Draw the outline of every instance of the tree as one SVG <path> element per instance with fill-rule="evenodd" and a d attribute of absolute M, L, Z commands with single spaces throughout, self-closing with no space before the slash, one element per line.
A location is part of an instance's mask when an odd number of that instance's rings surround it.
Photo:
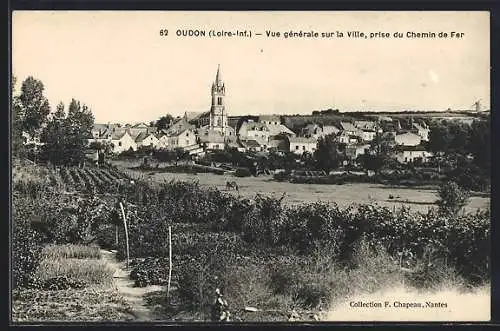
<path fill-rule="evenodd" d="M 321 170 L 327 171 L 328 172 L 339 167 L 341 161 L 340 154 L 338 149 L 338 145 L 333 136 L 327 134 L 327 136 L 319 138 L 316 151 L 314 153 L 314 158 L 316 162 L 316 167 Z"/>
<path fill-rule="evenodd" d="M 158 130 L 165 129 L 172 123 L 173 119 L 174 119 L 172 115 L 168 114 L 163 116 L 158 120 L 156 121 L 155 125 Z"/>
<path fill-rule="evenodd" d="M 468 151 L 473 155 L 474 159 L 474 163 L 479 167 L 484 170 L 487 175 L 491 174 L 490 173 L 491 165 L 491 118 L 489 115 L 486 121 L 474 121 L 471 126 L 471 133 L 467 148 Z"/>
<path fill-rule="evenodd" d="M 63 103 L 59 103 L 56 111 L 44 130 L 42 136 L 43 142 L 45 143 L 42 149 L 45 157 L 54 164 L 63 164 L 68 165 L 80 163 L 85 159 L 85 150 L 88 145 L 88 140 L 92 135 L 92 130 L 94 122 L 93 114 L 85 104 L 81 105 L 79 101 L 72 99 L 69 105 L 67 116 L 66 116 Z"/>
<path fill-rule="evenodd" d="M 66 120 L 67 134 L 66 138 L 67 140 L 66 151 L 68 156 L 72 163 L 78 163 L 84 160 L 85 154 L 85 150 L 88 145 L 88 140 L 92 135 L 92 130 L 94 122 L 94 118 L 92 113 L 86 104 L 81 105 L 79 101 L 72 99 L 69 106 L 67 119 Z"/>
<path fill-rule="evenodd" d="M 22 108 L 19 96 L 15 95 L 16 89 L 15 87 L 17 80 L 15 76 L 12 76 L 11 89 L 11 94 L 12 100 L 11 105 L 12 109 L 11 110 L 12 114 L 11 119 L 11 141 L 12 155 L 18 157 L 22 155 L 23 146 L 22 131 L 22 127 L 21 112 Z"/>
<path fill-rule="evenodd" d="M 438 190 L 439 201 L 438 199 L 439 210 L 444 213 L 455 215 L 467 204 L 470 196 L 470 191 L 466 190 L 459 186 L 456 182 L 452 181 L 442 183 L 439 187 Z"/>
<path fill-rule="evenodd" d="M 42 148 L 42 157 L 52 163 L 57 165 L 66 163 L 66 138 L 67 134 L 66 129 L 66 116 L 64 108 L 64 105 L 61 101 L 57 106 L 56 111 L 41 134 L 41 140 L 44 144 Z"/>
<path fill-rule="evenodd" d="M 21 92 L 19 96 L 19 114 L 22 131 L 26 132 L 32 137 L 36 136 L 44 123 L 46 122 L 48 114 L 50 113 L 50 106 L 48 101 L 44 94 L 44 85 L 41 81 L 30 76 L 24 80 L 21 88 Z"/>
<path fill-rule="evenodd" d="M 395 145 L 393 138 L 389 135 L 385 135 L 381 133 L 377 132 L 377 133 L 371 143 L 367 154 L 366 152 L 362 159 L 363 166 L 368 170 L 372 170 L 378 173 L 383 167 L 388 165 L 393 157 L 393 153 Z"/>

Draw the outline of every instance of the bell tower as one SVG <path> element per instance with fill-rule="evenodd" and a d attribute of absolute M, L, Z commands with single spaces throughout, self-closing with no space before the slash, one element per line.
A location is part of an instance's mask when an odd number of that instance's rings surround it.
<path fill-rule="evenodd" d="M 211 89 L 211 101 L 210 120 L 209 127 L 214 130 L 219 131 L 224 135 L 224 131 L 228 124 L 227 121 L 227 116 L 225 108 L 225 87 L 221 74 L 220 69 L 220 65 L 218 65 L 216 76 Z"/>

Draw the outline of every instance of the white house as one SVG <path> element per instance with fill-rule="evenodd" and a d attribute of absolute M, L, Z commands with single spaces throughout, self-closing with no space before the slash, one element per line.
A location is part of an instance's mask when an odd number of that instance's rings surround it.
<path fill-rule="evenodd" d="M 118 154 L 119 153 L 130 150 L 131 149 L 135 151 L 136 149 L 137 151 L 137 146 L 135 142 L 135 140 L 130 134 L 128 130 L 122 129 L 120 130 L 115 130 L 115 131 L 111 136 L 109 140 L 110 141 L 113 148 L 113 152 Z"/>
<path fill-rule="evenodd" d="M 194 131 L 191 129 L 185 129 L 177 132 L 169 136 L 167 136 L 167 141 L 168 139 L 167 146 L 170 148 L 184 148 L 191 145 L 196 144 L 196 137 Z"/>
<path fill-rule="evenodd" d="M 396 136 L 394 137 L 396 145 L 407 146 L 416 146 L 421 144 L 422 138 L 418 135 L 414 133 L 408 132 L 406 133 L 394 135 Z"/>
<path fill-rule="evenodd" d="M 300 155 L 306 152 L 313 154 L 317 147 L 317 143 L 316 139 L 312 138 L 302 137 L 288 137 L 289 145 L 289 151 Z"/>
<path fill-rule="evenodd" d="M 371 130 L 365 129 L 361 131 L 363 141 L 368 142 L 369 142 L 374 140 L 377 133 L 375 130 Z"/>
<path fill-rule="evenodd" d="M 336 138 L 338 142 L 348 145 L 356 144 L 360 142 L 360 137 L 356 135 L 352 135 L 348 133 L 346 132 L 348 131 L 343 131 L 338 134 L 337 134 Z"/>
<path fill-rule="evenodd" d="M 304 127 L 303 132 L 302 132 L 304 136 L 311 137 L 317 139 L 324 136 L 334 134 L 332 135 L 336 135 L 339 131 L 340 133 L 340 129 L 333 125 L 321 125 L 313 123 L 314 124 L 309 124 Z"/>
<path fill-rule="evenodd" d="M 225 146 L 226 140 L 224 136 L 218 131 L 210 130 L 203 130 L 199 133 L 198 138 L 198 143 L 206 150 L 223 150 Z"/>
<path fill-rule="evenodd" d="M 421 137 L 423 141 L 429 141 L 429 135 L 430 129 L 424 124 L 417 123 L 413 123 L 413 127 L 417 134 Z"/>
<path fill-rule="evenodd" d="M 357 144 L 353 145 L 350 145 L 346 146 L 346 148 L 345 152 L 347 157 L 351 159 L 355 159 L 361 155 L 364 155 L 366 150 L 370 148 L 370 145 L 368 144 Z"/>
<path fill-rule="evenodd" d="M 150 147 L 155 148 L 159 147 L 160 143 L 158 138 L 156 134 L 149 132 L 143 132 L 138 135 L 135 140 L 137 147 L 138 148 L 142 146 L 146 147 L 146 146 Z"/>
<path fill-rule="evenodd" d="M 407 163 L 420 161 L 420 162 L 424 163 L 428 162 L 433 155 L 433 153 L 425 150 L 422 146 L 401 146 L 397 151 L 395 155 L 398 162 L 403 163 Z"/>
<path fill-rule="evenodd" d="M 340 124 L 341 130 L 347 134 L 350 135 L 360 135 L 360 130 L 354 126 L 355 125 L 349 122 L 341 121 Z"/>
<path fill-rule="evenodd" d="M 259 116 L 259 123 L 266 124 L 274 125 L 278 125 L 281 124 L 281 120 L 280 116 L 276 115 L 263 115 Z"/>

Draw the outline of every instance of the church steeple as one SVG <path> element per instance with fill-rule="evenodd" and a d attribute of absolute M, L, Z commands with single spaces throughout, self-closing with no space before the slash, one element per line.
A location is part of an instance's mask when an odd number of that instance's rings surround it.
<path fill-rule="evenodd" d="M 218 65 L 217 71 L 216 75 L 215 80 L 212 85 L 211 92 L 212 99 L 211 103 L 210 120 L 209 125 L 211 129 L 220 130 L 224 135 L 224 130 L 227 126 L 227 115 L 225 109 L 225 101 L 224 103 L 225 95 L 225 86 L 222 80 L 220 69 L 220 65 Z"/>
<path fill-rule="evenodd" d="M 218 64 L 217 72 L 216 75 L 215 84 L 218 85 L 222 84 L 222 77 L 220 71 L 220 64 Z"/>

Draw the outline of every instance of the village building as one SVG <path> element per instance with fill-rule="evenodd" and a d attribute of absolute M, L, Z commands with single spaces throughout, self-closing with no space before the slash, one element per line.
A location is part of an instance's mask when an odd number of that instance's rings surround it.
<path fill-rule="evenodd" d="M 394 138 L 396 145 L 409 146 L 416 146 L 421 144 L 422 138 L 418 135 L 414 133 L 410 132 L 406 132 L 408 133 L 396 134 Z"/>
<path fill-rule="evenodd" d="M 426 163 L 433 157 L 433 153 L 428 151 L 421 145 L 415 146 L 400 146 L 396 147 L 395 156 L 398 162 L 403 164 L 410 163 L 415 163 L 417 162 Z"/>
<path fill-rule="evenodd" d="M 206 150 L 224 150 L 226 141 L 225 138 L 220 131 L 216 131 L 208 129 L 198 133 L 198 138 L 197 142 Z"/>
<path fill-rule="evenodd" d="M 359 156 L 364 155 L 366 152 L 370 147 L 370 145 L 365 143 L 360 143 L 362 144 L 347 145 L 345 151 L 345 153 L 346 157 L 352 160 L 356 160 Z"/>
<path fill-rule="evenodd" d="M 287 138 L 288 144 L 288 151 L 292 152 L 293 153 L 301 155 L 307 152 L 312 154 L 313 153 L 314 153 L 317 147 L 317 140 L 313 138 L 301 137 L 289 137 Z"/>
<path fill-rule="evenodd" d="M 316 140 L 327 135 L 337 135 L 340 131 L 340 129 L 333 125 L 325 125 L 313 123 L 306 125 L 302 130 L 302 135 L 306 137 L 309 137 L 317 139 Z"/>
<path fill-rule="evenodd" d="M 338 142 L 343 144 L 350 145 L 356 144 L 360 143 L 362 139 L 357 135 L 352 135 L 350 134 L 346 131 L 342 131 L 337 134 L 336 139 Z"/>
<path fill-rule="evenodd" d="M 348 135 L 355 136 L 359 136 L 360 134 L 360 130 L 354 126 L 354 124 L 350 122 L 341 121 L 340 123 L 340 127 L 342 131 Z"/>
<path fill-rule="evenodd" d="M 423 141 L 429 141 L 429 134 L 430 130 L 426 124 L 426 123 L 422 121 L 423 122 L 417 123 L 413 123 L 413 127 L 416 134 L 417 134 L 421 137 Z"/>
<path fill-rule="evenodd" d="M 147 132 L 142 132 L 137 135 L 135 139 L 136 144 L 137 148 L 144 147 L 158 148 L 160 144 L 159 137 L 157 134 L 150 132 L 145 131 Z"/>
<path fill-rule="evenodd" d="M 256 152 L 263 151 L 264 149 L 263 145 L 262 145 L 257 141 L 253 139 L 246 139 L 244 140 L 240 139 L 238 143 L 239 145 L 238 150 L 241 152 Z"/>
<path fill-rule="evenodd" d="M 121 128 L 115 130 L 111 135 L 109 139 L 108 139 L 111 144 L 113 153 L 117 154 L 121 153 L 125 151 L 133 150 L 137 150 L 137 145 L 134 138 L 130 134 L 129 130 Z"/>
<path fill-rule="evenodd" d="M 267 124 L 272 125 L 279 125 L 281 124 L 281 120 L 280 116 L 276 115 L 260 115 L 259 118 L 259 123 Z"/>

